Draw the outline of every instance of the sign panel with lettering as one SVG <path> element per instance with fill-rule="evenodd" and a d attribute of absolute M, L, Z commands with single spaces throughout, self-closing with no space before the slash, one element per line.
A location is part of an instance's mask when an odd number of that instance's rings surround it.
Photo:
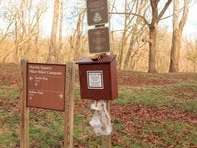
<path fill-rule="evenodd" d="M 62 111 L 64 111 L 65 95 L 65 82 L 66 66 L 64 65 L 46 64 L 28 63 L 27 66 L 27 106 L 30 107 L 40 108 L 47 109 Z"/>
<path fill-rule="evenodd" d="M 108 5 L 107 0 L 87 0 L 87 11 L 88 21 L 88 25 L 92 25 L 103 24 L 108 22 Z"/>
<path fill-rule="evenodd" d="M 103 76 L 103 71 L 87 71 L 87 79 L 88 83 L 87 81 L 88 85 L 88 89 L 104 89 Z"/>
<path fill-rule="evenodd" d="M 89 45 L 89 49 L 90 53 L 96 53 L 105 52 L 109 52 L 110 50 L 109 34 L 109 29 L 106 27 L 102 27 L 104 28 L 92 29 L 88 31 Z"/>

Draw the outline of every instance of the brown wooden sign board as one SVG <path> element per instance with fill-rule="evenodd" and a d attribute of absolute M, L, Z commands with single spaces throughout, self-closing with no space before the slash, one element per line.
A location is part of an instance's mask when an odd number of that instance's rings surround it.
<path fill-rule="evenodd" d="M 20 139 L 20 148 L 29 148 L 29 107 L 41 108 L 62 111 L 64 110 L 64 148 L 73 148 L 73 128 L 74 108 L 73 87 L 74 89 L 75 76 L 74 63 L 69 63 L 66 65 L 46 64 L 28 63 L 26 59 L 22 59 L 21 62 L 22 85 L 21 108 Z M 46 92 L 48 97 L 53 96 L 55 100 L 50 100 L 45 98 Z M 63 100 L 61 95 L 57 97 L 58 93 L 64 93 Z M 59 102 L 59 104 L 55 102 L 55 101 Z M 60 99 L 62 101 L 57 101 Z"/>
<path fill-rule="evenodd" d="M 109 32 L 109 29 L 106 27 L 102 27 L 104 28 L 92 29 L 88 31 L 89 45 L 89 49 L 90 53 L 96 53 L 105 52 L 109 52 L 110 50 Z"/>
<path fill-rule="evenodd" d="M 108 4 L 107 0 L 87 0 L 87 9 L 88 25 L 92 26 L 91 25 L 103 24 L 108 22 Z"/>
<path fill-rule="evenodd" d="M 65 110 L 65 83 L 66 67 L 65 65 L 45 64 L 32 63 L 28 63 L 27 66 L 27 107 L 38 108 L 54 110 L 63 111 Z"/>

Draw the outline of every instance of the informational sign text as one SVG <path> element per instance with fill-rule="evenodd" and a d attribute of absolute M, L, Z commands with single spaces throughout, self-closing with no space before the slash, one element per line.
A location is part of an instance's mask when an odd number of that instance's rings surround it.
<path fill-rule="evenodd" d="M 103 76 L 103 71 L 87 71 L 88 89 L 104 89 Z"/>
<path fill-rule="evenodd" d="M 40 108 L 47 109 L 62 111 L 64 111 L 65 95 L 65 78 L 66 66 L 64 65 L 45 64 L 29 63 L 28 63 L 27 66 L 27 106 L 30 107 Z"/>

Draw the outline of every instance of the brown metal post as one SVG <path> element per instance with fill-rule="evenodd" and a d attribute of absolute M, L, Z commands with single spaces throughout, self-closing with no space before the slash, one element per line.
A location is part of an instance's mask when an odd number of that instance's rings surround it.
<path fill-rule="evenodd" d="M 29 148 L 29 108 L 27 108 L 27 102 L 26 98 L 27 94 L 27 88 L 26 90 L 27 86 L 26 79 L 27 65 L 27 61 L 23 59 L 22 61 L 21 59 L 21 64 L 22 80 L 22 94 L 21 98 L 22 96 L 21 103 L 21 121 L 20 130 L 21 128 L 20 137 L 20 148 Z"/>
<path fill-rule="evenodd" d="M 102 136 L 102 142 L 101 147 L 104 148 L 112 148 L 111 139 L 111 135 L 107 136 Z M 110 115 L 110 101 L 107 101 L 107 110 Z"/>
<path fill-rule="evenodd" d="M 66 79 L 65 96 L 65 104 L 64 121 L 64 148 L 72 148 L 73 146 L 73 131 L 74 113 L 74 99 L 73 95 L 74 87 L 74 81 L 75 75 L 74 64 L 72 63 L 68 63 L 66 67 Z"/>

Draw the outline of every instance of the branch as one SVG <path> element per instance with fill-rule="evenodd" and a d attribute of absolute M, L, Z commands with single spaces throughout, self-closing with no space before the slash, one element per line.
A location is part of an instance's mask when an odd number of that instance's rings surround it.
<path fill-rule="evenodd" d="M 145 24 L 149 26 L 150 25 L 146 18 L 143 16 L 135 13 L 129 12 L 130 13 L 120 12 L 109 12 L 109 14 L 113 14 L 126 15 L 132 15 L 136 16 L 140 18 L 144 21 Z"/>
<path fill-rule="evenodd" d="M 170 4 L 171 4 L 172 0 L 168 0 L 163 8 L 160 13 L 158 17 L 158 20 L 160 20 L 166 11 Z"/>
<path fill-rule="evenodd" d="M 3 37 L 1 38 L 0 43 L 0 45 L 2 41 L 3 42 L 10 33 L 11 32 L 8 32 L 13 23 L 12 21 L 10 24 L 9 22 L 9 25 L 7 27 Z"/>
<path fill-rule="evenodd" d="M 180 21 L 179 26 L 180 30 L 182 31 L 185 24 L 186 23 L 189 11 L 189 0 L 184 0 L 184 8 L 182 17 Z"/>
<path fill-rule="evenodd" d="M 160 20 L 163 20 L 169 18 L 173 16 L 173 14 L 170 14 L 170 15 L 160 18 Z M 180 14 L 184 9 L 184 7 L 182 7 L 179 11 Z"/>

